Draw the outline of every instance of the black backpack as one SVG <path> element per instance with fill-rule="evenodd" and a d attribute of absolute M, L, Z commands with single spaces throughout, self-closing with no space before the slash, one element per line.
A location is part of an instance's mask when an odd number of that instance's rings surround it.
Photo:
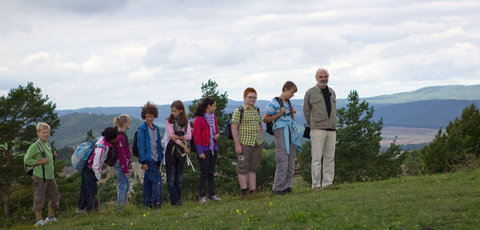
<path fill-rule="evenodd" d="M 266 124 L 266 132 L 271 135 L 274 135 L 273 126 L 274 122 L 276 122 L 280 117 L 274 120 L 276 121 L 271 121 L 267 123 Z M 273 98 L 279 103 L 280 107 L 284 107 L 283 101 L 278 97 Z M 291 110 L 292 110 L 292 106 L 291 105 L 290 100 L 287 100 L 287 101 L 289 105 Z M 293 114 L 291 112 L 291 114 L 293 118 Z"/>
<path fill-rule="evenodd" d="M 104 162 L 106 164 L 113 167 L 116 163 L 118 159 L 118 153 L 116 148 L 113 144 L 109 149 L 107 153 L 107 157 Z"/>
<path fill-rule="evenodd" d="M 139 152 L 137 144 L 138 134 L 138 130 L 137 130 L 134 135 L 134 137 L 132 147 L 132 153 L 135 157 L 139 158 Z"/>
<path fill-rule="evenodd" d="M 226 122 L 226 124 L 224 128 L 224 132 L 228 139 L 233 139 L 232 128 L 231 129 L 232 122 L 233 112 L 232 112 L 229 117 L 229 118 Z M 238 108 L 240 112 L 240 122 L 242 121 L 243 117 L 244 110 L 243 106 L 238 107 Z M 257 106 L 257 111 L 260 115 L 260 111 L 258 107 Z"/>

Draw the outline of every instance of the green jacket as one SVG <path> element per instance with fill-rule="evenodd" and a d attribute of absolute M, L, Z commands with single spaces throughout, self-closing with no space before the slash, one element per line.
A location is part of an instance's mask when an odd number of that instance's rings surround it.
<path fill-rule="evenodd" d="M 331 109 L 330 117 L 328 117 L 325 100 L 322 92 L 319 86 L 315 85 L 306 92 L 304 99 L 304 105 L 303 109 L 305 118 L 308 126 L 312 129 L 336 129 L 337 120 L 336 101 L 336 95 L 332 88 L 328 88 L 330 93 L 331 93 L 330 97 Z"/>
<path fill-rule="evenodd" d="M 42 155 L 36 143 L 32 143 L 28 149 L 27 152 L 24 157 L 24 163 L 30 165 L 36 165 L 34 168 L 33 175 L 34 175 L 40 178 L 43 178 L 42 166 L 41 165 L 37 165 L 37 161 L 42 159 Z M 43 148 L 46 156 L 49 160 L 48 164 L 44 164 L 45 172 L 45 179 L 53 179 L 54 177 L 54 171 L 53 156 L 51 148 L 49 144 L 45 142 L 39 140 L 36 142 L 39 142 Z"/>

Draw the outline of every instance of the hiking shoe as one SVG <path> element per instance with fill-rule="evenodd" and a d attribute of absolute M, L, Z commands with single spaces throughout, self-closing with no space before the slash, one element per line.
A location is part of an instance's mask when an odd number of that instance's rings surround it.
<path fill-rule="evenodd" d="M 85 209 L 81 209 L 77 208 L 75 212 L 77 214 L 82 214 L 86 213 Z"/>
<path fill-rule="evenodd" d="M 322 190 L 322 187 L 316 187 L 312 188 L 312 190 L 317 192 Z"/>
<path fill-rule="evenodd" d="M 45 223 L 47 224 L 50 223 L 56 223 L 57 221 L 56 217 L 52 216 L 54 217 L 48 217 L 45 219 Z"/>
<path fill-rule="evenodd" d="M 161 203 L 157 203 L 153 205 L 152 208 L 153 209 L 160 209 L 161 207 Z"/>
<path fill-rule="evenodd" d="M 292 188 L 290 187 L 286 189 L 283 191 L 286 193 L 292 193 Z"/>
<path fill-rule="evenodd" d="M 323 188 L 323 190 L 335 190 L 339 188 L 337 187 L 332 184 L 329 185 Z"/>
<path fill-rule="evenodd" d="M 37 221 L 35 225 L 38 226 L 42 226 L 46 224 L 44 220 L 42 219 L 41 219 Z"/>
<path fill-rule="evenodd" d="M 285 192 L 283 191 L 272 191 L 273 196 L 274 195 L 283 196 L 285 195 Z"/>
<path fill-rule="evenodd" d="M 242 200 L 247 199 L 247 193 L 241 193 L 241 198 Z"/>
<path fill-rule="evenodd" d="M 200 199 L 200 203 L 206 203 L 207 199 L 206 201 L 206 197 L 201 197 Z"/>
<path fill-rule="evenodd" d="M 210 200 L 215 201 L 221 201 L 220 197 L 219 199 L 216 195 L 209 197 Z"/>

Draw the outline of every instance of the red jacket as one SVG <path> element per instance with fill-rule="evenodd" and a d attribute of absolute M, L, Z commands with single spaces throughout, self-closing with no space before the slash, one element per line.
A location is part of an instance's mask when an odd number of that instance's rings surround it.
<path fill-rule="evenodd" d="M 194 141 L 196 145 L 201 145 L 206 146 L 208 147 L 210 143 L 210 129 L 208 124 L 205 118 L 203 117 L 197 116 L 194 120 L 193 124 L 194 128 L 193 131 Z M 218 125 L 216 116 L 214 114 L 215 124 L 215 131 L 214 135 L 219 133 Z"/>

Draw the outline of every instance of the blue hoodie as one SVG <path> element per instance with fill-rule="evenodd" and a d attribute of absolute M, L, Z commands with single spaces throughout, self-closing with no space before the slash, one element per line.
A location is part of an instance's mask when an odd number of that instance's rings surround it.
<path fill-rule="evenodd" d="M 149 128 L 145 121 L 143 124 L 138 127 L 137 145 L 139 152 L 139 160 L 141 164 L 145 164 L 152 160 L 152 154 L 150 142 L 149 130 Z M 159 158 L 154 161 L 161 162 L 163 159 L 163 150 L 161 146 L 161 139 L 159 127 L 157 125 L 153 124 L 154 125 L 156 129 L 157 139 L 157 147 L 158 157 Z"/>

